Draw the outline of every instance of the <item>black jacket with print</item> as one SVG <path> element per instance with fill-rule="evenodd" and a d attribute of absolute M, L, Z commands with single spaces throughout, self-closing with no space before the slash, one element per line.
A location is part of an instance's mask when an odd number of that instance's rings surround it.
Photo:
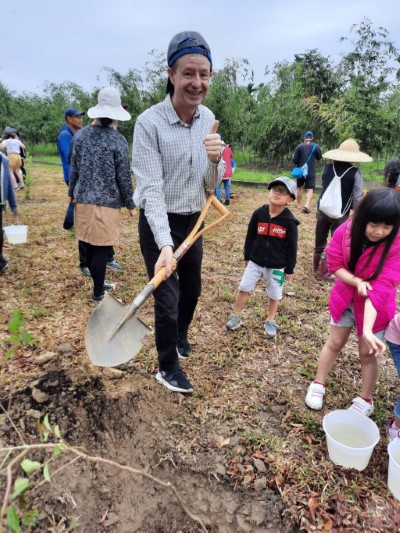
<path fill-rule="evenodd" d="M 269 212 L 269 205 L 263 205 L 254 212 L 249 223 L 244 249 L 244 258 L 246 261 L 250 260 L 260 266 L 268 268 L 285 268 L 285 273 L 292 274 L 296 263 L 297 253 L 298 230 L 297 226 L 301 223 L 294 216 L 287 207 L 277 216 L 271 218 Z"/>

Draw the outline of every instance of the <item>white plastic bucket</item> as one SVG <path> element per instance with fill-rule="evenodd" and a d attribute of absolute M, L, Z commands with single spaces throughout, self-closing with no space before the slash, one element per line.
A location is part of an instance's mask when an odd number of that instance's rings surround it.
<path fill-rule="evenodd" d="M 28 225 L 10 225 L 12 226 L 7 226 L 3 228 L 8 241 L 11 244 L 21 244 L 27 242 Z"/>
<path fill-rule="evenodd" d="M 388 472 L 388 487 L 391 492 L 396 499 L 400 501 L 400 439 L 394 439 L 388 446 L 389 461 Z"/>
<path fill-rule="evenodd" d="M 336 410 L 327 414 L 323 420 L 323 428 L 326 434 L 329 457 L 335 464 L 349 468 L 353 468 L 361 471 L 367 467 L 374 448 L 379 441 L 380 437 L 379 430 L 376 424 L 367 417 L 351 410 Z"/>

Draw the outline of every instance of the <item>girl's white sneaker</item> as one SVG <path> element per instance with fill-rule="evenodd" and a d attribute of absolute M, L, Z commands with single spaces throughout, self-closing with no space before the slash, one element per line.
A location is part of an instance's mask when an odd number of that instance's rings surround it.
<path fill-rule="evenodd" d="M 373 413 L 374 409 L 374 403 L 369 403 L 359 396 L 352 400 L 352 405 L 347 409 L 352 410 L 368 417 Z"/>
<path fill-rule="evenodd" d="M 312 382 L 309 387 L 305 398 L 305 402 L 307 406 L 314 410 L 321 410 L 323 405 L 323 400 L 325 393 L 325 389 L 324 385 L 318 383 Z"/>

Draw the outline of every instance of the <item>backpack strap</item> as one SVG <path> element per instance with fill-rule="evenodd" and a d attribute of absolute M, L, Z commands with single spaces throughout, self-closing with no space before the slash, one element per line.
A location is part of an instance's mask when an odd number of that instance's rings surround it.
<path fill-rule="evenodd" d="M 314 143 L 313 147 L 310 153 L 306 162 L 308 163 L 316 147 L 316 143 Z"/>
<path fill-rule="evenodd" d="M 341 179 L 344 177 L 347 172 L 353 168 L 357 168 L 353 165 L 344 171 L 344 172 L 341 176 L 337 175 L 334 163 L 333 161 L 333 169 L 335 177 L 337 177 Z"/>
<path fill-rule="evenodd" d="M 353 200 L 353 194 L 352 192 L 347 203 L 342 213 L 342 216 L 349 210 L 352 204 Z M 357 168 L 353 165 L 347 169 L 346 170 L 341 176 L 339 176 L 336 174 L 336 170 L 333 161 L 333 169 L 335 177 L 339 178 L 341 180 L 350 169 L 355 168 Z"/>

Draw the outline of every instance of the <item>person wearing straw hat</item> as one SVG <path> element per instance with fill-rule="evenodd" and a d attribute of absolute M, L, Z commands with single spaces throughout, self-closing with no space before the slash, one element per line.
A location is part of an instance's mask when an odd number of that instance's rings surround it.
<path fill-rule="evenodd" d="M 82 129 L 80 134 L 76 139 L 71 159 L 68 193 L 71 201 L 75 201 L 75 233 L 77 238 L 84 243 L 88 265 L 94 286 L 92 300 L 97 302 L 102 300 L 106 291 L 116 287 L 105 280 L 106 264 L 113 245 L 118 242 L 119 232 L 120 208 L 125 207 L 129 210 L 130 216 L 134 216 L 133 190 L 131 176 L 128 144 L 125 138 L 116 130 L 118 121 L 130 121 L 131 115 L 122 107 L 119 92 L 111 86 L 99 90 L 97 105 L 88 110 L 88 116 L 94 120 L 93 124 Z"/>
<path fill-rule="evenodd" d="M 333 279 L 333 276 L 329 273 L 323 253 L 327 243 L 329 232 L 332 234 L 349 216 L 351 209 L 355 209 L 362 199 L 363 187 L 363 182 L 361 172 L 354 164 L 359 163 L 371 162 L 372 158 L 368 155 L 360 151 L 358 143 L 353 139 L 350 138 L 342 142 L 338 148 L 326 152 L 321 156 L 332 161 L 324 166 L 322 177 L 322 191 L 317 204 L 317 220 L 315 232 L 315 244 L 313 258 L 313 270 L 316 275 L 320 270 L 321 278 L 326 281 Z M 321 200 L 335 176 L 340 177 L 342 205 L 340 210 L 341 216 L 338 218 L 333 218 L 325 213 L 321 207 Z"/>
<path fill-rule="evenodd" d="M 212 71 L 212 61 L 209 45 L 198 32 L 186 31 L 175 35 L 170 42 L 167 55 L 168 69 L 167 96 L 162 102 L 153 106 L 138 117 L 135 126 L 133 144 L 133 169 L 137 182 L 134 199 L 140 209 L 139 222 L 140 243 L 149 278 L 165 266 L 167 279 L 154 291 L 155 307 L 155 334 L 159 365 L 159 371 L 155 377 L 163 386 L 175 392 L 190 393 L 194 389 L 180 366 L 179 359 L 187 359 L 192 350 L 188 338 L 188 332 L 201 292 L 202 239 L 198 239 L 178 263 L 177 272 L 173 272 L 173 250 L 183 242 L 195 224 L 206 201 L 206 188 L 214 190 L 224 174 L 225 164 L 221 154 L 221 139 L 217 132 L 218 124 L 213 113 L 201 103 L 207 95 Z"/>

